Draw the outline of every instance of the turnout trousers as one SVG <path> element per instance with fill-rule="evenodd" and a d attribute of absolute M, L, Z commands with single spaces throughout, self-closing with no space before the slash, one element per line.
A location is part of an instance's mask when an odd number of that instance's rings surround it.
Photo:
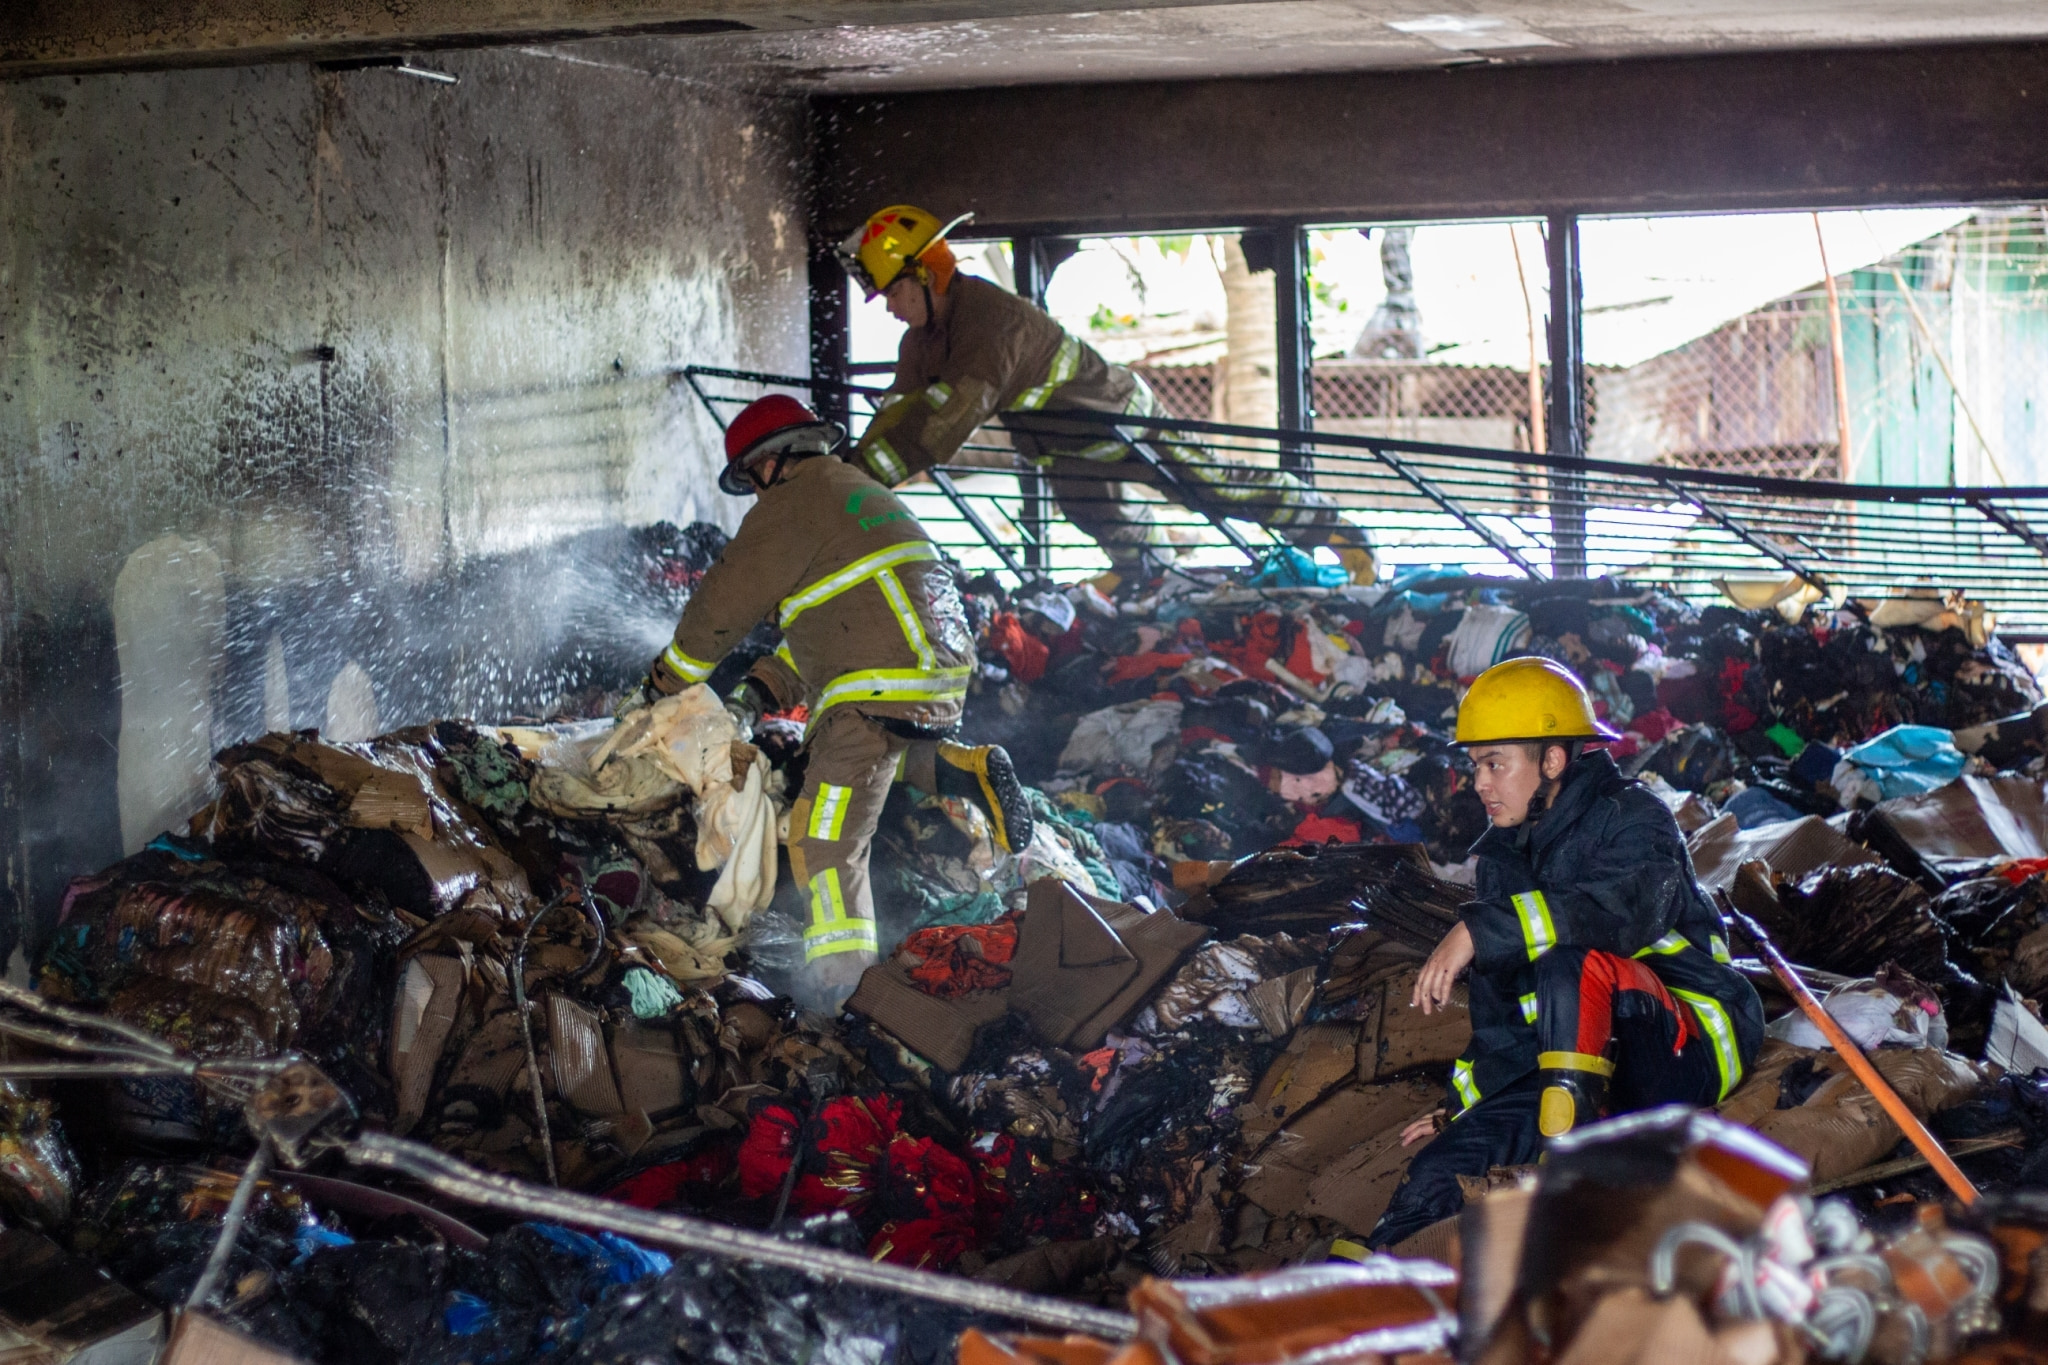
<path fill-rule="evenodd" d="M 1708 1107 L 1719 1100 L 1722 1079 L 1712 1042 L 1690 1005 L 1676 999 L 1646 962 L 1585 948 L 1556 946 L 1532 964 L 1536 990 L 1522 1000 L 1523 1011 L 1536 1035 L 1539 1066 L 1568 1066 L 1563 1057 L 1600 1058 L 1613 1063 L 1609 1113 L 1622 1113 L 1673 1103 Z M 1529 1164 L 1543 1149 L 1538 1116 L 1541 1087 L 1539 1071 L 1533 1070 L 1461 1112 L 1412 1159 L 1404 1180 L 1366 1242 L 1376 1251 L 1392 1246 L 1463 1207 L 1459 1176 L 1483 1177 L 1491 1167 Z"/>

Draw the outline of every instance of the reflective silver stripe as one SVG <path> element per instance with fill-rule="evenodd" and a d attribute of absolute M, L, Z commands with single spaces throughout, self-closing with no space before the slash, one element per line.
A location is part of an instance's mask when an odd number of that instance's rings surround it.
<path fill-rule="evenodd" d="M 1070 334 L 1063 333 L 1061 342 L 1052 361 L 1045 382 L 1024 391 L 1009 407 L 1009 411 L 1034 411 L 1044 407 L 1059 387 L 1073 380 L 1079 371 L 1081 359 L 1081 343 Z"/>
<path fill-rule="evenodd" d="M 1653 954 L 1662 955 L 1671 955 L 1681 952 L 1690 946 L 1689 941 L 1674 931 L 1664 935 L 1647 947 L 1636 952 L 1632 957 L 1640 959 Z"/>
<path fill-rule="evenodd" d="M 1468 1111 L 1480 1101 L 1481 1095 L 1471 1076 L 1472 1069 L 1471 1062 L 1461 1059 L 1454 1064 L 1451 1080 L 1453 1086 L 1464 1103 L 1465 1109 L 1460 1111 L 1460 1116 Z"/>
<path fill-rule="evenodd" d="M 1538 1021 L 1538 1000 L 1536 994 L 1530 993 L 1520 997 L 1519 1002 L 1525 1022 L 1532 1025 Z"/>
<path fill-rule="evenodd" d="M 662 654 L 662 661 L 679 677 L 689 683 L 702 683 L 713 671 L 716 664 L 695 659 L 683 652 L 676 643 L 672 642 Z"/>
<path fill-rule="evenodd" d="M 1724 1007 L 1710 996 L 1671 987 L 1672 994 L 1686 1001 L 1693 1009 L 1714 1051 L 1720 1082 L 1718 1099 L 1725 1099 L 1741 1080 L 1742 1070 L 1736 1036 L 1731 1019 Z"/>
<path fill-rule="evenodd" d="M 951 397 L 953 390 L 950 386 L 941 382 L 934 382 L 923 391 L 924 400 L 935 410 L 942 410 Z"/>
<path fill-rule="evenodd" d="M 871 471 L 885 484 L 894 485 L 906 479 L 908 475 L 907 465 L 886 440 L 878 438 L 868 443 L 864 457 Z"/>
<path fill-rule="evenodd" d="M 852 699 L 879 702 L 932 702 L 964 697 L 971 668 L 966 666 L 930 671 L 919 669 L 875 669 L 846 674 L 833 680 L 820 694 L 817 711 Z"/>
<path fill-rule="evenodd" d="M 928 541 L 907 541 L 865 556 L 784 599 L 778 607 L 779 623 L 784 630 L 805 611 L 827 601 L 888 569 L 907 563 L 938 560 L 940 556 L 937 548 Z"/>
<path fill-rule="evenodd" d="M 1544 895 L 1540 890 L 1515 894 L 1510 898 L 1519 918 L 1529 960 L 1533 962 L 1556 945 L 1557 939 L 1553 920 Z"/>
<path fill-rule="evenodd" d="M 828 868 L 811 877 L 811 921 L 804 933 L 806 962 L 814 961 L 822 957 L 855 950 L 877 951 L 876 927 L 872 920 L 850 917 L 846 913 L 838 869 Z"/>
<path fill-rule="evenodd" d="M 806 831 L 808 838 L 829 841 L 840 840 L 852 792 L 850 787 L 822 783 L 813 804 Z"/>
<path fill-rule="evenodd" d="M 929 670 L 936 667 L 936 657 L 927 639 L 921 622 L 898 576 L 891 570 L 884 570 L 876 575 L 876 581 L 895 615 L 906 642 L 911 648 L 922 668 Z"/>

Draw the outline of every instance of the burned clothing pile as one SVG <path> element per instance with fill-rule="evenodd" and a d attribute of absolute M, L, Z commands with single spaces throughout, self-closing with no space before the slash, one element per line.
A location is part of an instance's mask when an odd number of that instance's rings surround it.
<path fill-rule="evenodd" d="M 1248 587 L 1217 571 L 1177 570 L 1154 582 L 1118 584 L 1112 599 L 1093 585 L 1031 585 L 1013 594 L 986 577 L 970 586 L 970 606 L 981 632 L 981 659 L 967 721 L 975 738 L 1007 744 L 1022 770 L 1081 821 L 1116 829 L 1103 842 L 1165 862 L 1240 856 L 1282 843 L 1419 842 L 1438 865 L 1459 865 L 1485 824 L 1463 755 L 1448 740 L 1462 686 L 1494 662 L 1532 653 L 1566 664 L 1588 685 L 1600 716 L 1625 736 L 1610 749 L 1626 774 L 1648 781 L 1692 828 L 1726 808 L 1745 826 L 1866 806 L 1971 772 L 2024 768 L 2042 758 L 2041 687 L 1970 604 L 1912 594 L 1798 615 L 1684 603 L 1650 587 L 1607 579 L 1586 583 L 1518 582 L 1418 571 L 1374 588 Z M 1168 884 L 1141 855 L 1117 866 L 1127 895 Z M 1920 731 L 1936 731 L 1939 753 L 1914 749 Z"/>

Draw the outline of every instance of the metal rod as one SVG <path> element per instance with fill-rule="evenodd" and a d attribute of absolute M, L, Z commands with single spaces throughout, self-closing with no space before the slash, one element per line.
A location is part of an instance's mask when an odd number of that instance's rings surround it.
<path fill-rule="evenodd" d="M 100 1062 L 80 1060 L 49 1062 L 0 1062 L 0 1080 L 107 1079 L 171 1076 L 194 1077 L 198 1070 L 197 1062 L 144 1061 L 116 1061 Z"/>
<path fill-rule="evenodd" d="M 1562 213 L 1549 216 L 1546 247 L 1550 274 L 1550 320 L 1551 400 L 1548 436 L 1552 453 L 1575 458 L 1585 455 L 1586 428 L 1582 290 L 1579 224 L 1575 214 Z M 1551 480 L 1550 511 L 1553 529 L 1553 577 L 1564 579 L 1587 577 L 1585 482 L 1583 474 L 1569 468 L 1556 471 Z"/>
<path fill-rule="evenodd" d="M 510 965 L 509 982 L 519 1022 L 525 1055 L 527 1077 L 536 1119 L 537 1133 L 542 1149 L 545 1173 L 551 1186 L 559 1184 L 541 1074 L 531 1024 L 531 1006 L 525 993 L 525 964 L 533 930 L 549 911 L 562 902 L 558 900 L 532 914 L 524 927 Z M 604 936 L 601 930 L 598 937 L 601 944 Z"/>
<path fill-rule="evenodd" d="M 1696 508 L 1704 515 L 1759 553 L 1775 561 L 1788 572 L 1826 593 L 1827 585 L 1822 579 L 1775 546 L 1755 535 L 1705 498 L 1677 486 L 1662 476 L 1654 476 L 1657 482 Z"/>
<path fill-rule="evenodd" d="M 1021 580 L 1027 576 L 1011 550 L 966 500 L 945 470 L 936 466 L 927 471 L 931 480 L 957 509 L 968 523 L 1002 562 L 1006 568 Z"/>
<path fill-rule="evenodd" d="M 828 240 L 813 237 L 810 243 L 808 267 L 810 342 L 809 358 L 813 379 L 811 398 L 813 408 L 821 417 L 850 431 L 850 405 L 845 390 L 815 383 L 819 379 L 844 382 L 850 349 L 849 281 Z"/>
<path fill-rule="evenodd" d="M 42 1015 L 77 1028 L 95 1030 L 115 1035 L 144 1050 L 168 1057 L 179 1057 L 178 1050 L 150 1033 L 117 1020 L 76 1010 L 54 1003 L 31 991 L 0 980 L 0 1002 Z"/>
<path fill-rule="evenodd" d="M 1733 921 L 1752 938 L 1763 961 L 1848 1066 L 1961 1202 L 1968 1206 L 1979 1198 L 1978 1190 L 1926 1126 L 1903 1101 L 1850 1036 L 1830 1014 L 1784 958 L 1760 924 L 1730 904 L 1725 906 Z"/>
<path fill-rule="evenodd" d="M 1313 348 L 1310 336 L 1310 300 L 1305 229 L 1290 224 L 1272 232 L 1275 299 L 1276 374 L 1278 382 L 1276 413 L 1278 427 L 1285 431 L 1307 431 L 1313 428 Z M 1283 439 L 1279 447 L 1278 465 L 1308 483 L 1313 480 L 1313 458 L 1309 444 Z"/>
<path fill-rule="evenodd" d="M 365 1133 L 348 1146 L 345 1156 L 355 1164 L 402 1173 L 453 1199 L 521 1216 L 610 1231 L 652 1245 L 783 1267 L 853 1286 L 903 1294 L 1046 1327 L 1119 1339 L 1131 1336 L 1135 1325 L 1128 1315 L 1025 1293 L 999 1286 L 904 1267 L 675 1214 L 656 1213 L 589 1196 L 540 1188 L 507 1177 L 483 1173 L 427 1145 L 376 1133 Z"/>
<path fill-rule="evenodd" d="M 1320 459 L 1348 449 L 1369 455 L 1380 449 L 1457 460 L 1534 466 L 1550 470 L 1607 476 L 1629 486 L 1646 480 L 1644 465 L 1513 450 L 1323 432 L 1292 432 L 1173 417 L 1102 413 L 1083 409 L 1045 409 L 1033 416 L 1105 427 L 1236 437 L 1252 443 L 1269 443 L 1292 436 L 1315 443 Z M 1853 484 L 1689 469 L 1683 474 L 1688 484 L 1711 485 L 1771 496 L 1787 496 L 1803 501 L 1846 501 L 1911 504 L 1919 502 L 1949 503 L 1981 495 L 2013 500 L 2048 500 L 2048 487 Z M 814 385 L 810 378 L 692 365 L 675 373 L 798 388 Z M 884 389 L 846 384 L 847 392 L 880 396 Z M 697 389 L 707 404 L 724 401 L 708 395 Z"/>
<path fill-rule="evenodd" d="M 2021 540 L 2044 557 L 2048 559 L 2048 538 L 2028 525 L 2017 516 L 1998 506 L 1987 498 L 1970 498 L 1964 500 L 1988 519 Z"/>
<path fill-rule="evenodd" d="M 1375 452 L 1382 462 L 1512 563 L 1528 578 L 1539 579 L 1545 577 L 1530 561 L 1483 523 L 1446 495 L 1431 481 L 1422 476 L 1390 452 Z"/>
<path fill-rule="evenodd" d="M 202 1309 L 210 1302 L 228 1266 L 256 1187 L 269 1167 L 270 1147 L 267 1138 L 259 1136 L 257 1144 L 236 1186 L 225 1215 L 222 1226 L 208 1260 L 185 1305 L 186 1312 Z"/>

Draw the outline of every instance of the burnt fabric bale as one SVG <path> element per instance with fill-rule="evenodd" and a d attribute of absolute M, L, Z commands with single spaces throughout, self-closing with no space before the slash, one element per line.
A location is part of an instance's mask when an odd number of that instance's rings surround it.
<path fill-rule="evenodd" d="M 1427 952 L 1456 924 L 1458 908 L 1469 898 L 1464 889 L 1437 878 L 1421 845 L 1351 844 L 1271 850 L 1246 860 L 1182 910 L 1184 915 L 1229 934 L 1320 933 L 1340 924 L 1361 923 Z"/>
<path fill-rule="evenodd" d="M 1943 927 L 1924 888 L 1885 866 L 1824 867 L 1798 881 L 1773 878 L 1773 897 L 1754 897 L 1746 908 L 1759 917 L 1781 951 L 1792 961 L 1853 977 L 1870 975 L 1889 962 L 1914 975 L 1939 981 L 1949 976 Z"/>
<path fill-rule="evenodd" d="M 1955 960 L 1987 983 L 2006 979 L 2020 942 L 2048 922 L 2048 882 L 2038 875 L 2016 885 L 2002 877 L 1975 878 L 1949 886 L 1931 902 L 1932 913 L 1946 926 L 1953 939 Z M 2038 983 L 2030 981 L 2021 990 Z"/>

